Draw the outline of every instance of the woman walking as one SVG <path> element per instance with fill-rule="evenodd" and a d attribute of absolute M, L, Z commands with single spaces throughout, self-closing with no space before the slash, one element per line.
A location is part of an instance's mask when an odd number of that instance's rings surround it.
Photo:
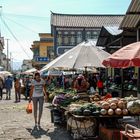
<path fill-rule="evenodd" d="M 42 115 L 43 110 L 44 96 L 46 100 L 47 98 L 46 89 L 45 85 L 45 81 L 42 79 L 41 78 L 39 73 L 35 73 L 34 78 L 31 83 L 30 99 L 29 101 L 30 103 L 32 98 L 33 103 L 34 113 L 35 127 L 37 127 L 37 124 L 39 128 L 40 126 L 40 122 Z M 37 117 L 38 103 L 39 105 L 39 110 L 38 119 Z"/>

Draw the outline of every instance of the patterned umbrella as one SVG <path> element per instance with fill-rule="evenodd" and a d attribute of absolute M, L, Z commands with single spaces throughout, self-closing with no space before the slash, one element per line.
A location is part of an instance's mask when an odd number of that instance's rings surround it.
<path fill-rule="evenodd" d="M 136 42 L 131 44 L 130 44 L 120 49 L 111 55 L 103 61 L 103 65 L 107 67 L 120 68 L 124 68 L 131 67 L 135 66 L 140 67 L 140 42 Z"/>
<path fill-rule="evenodd" d="M 75 69 L 84 68 L 86 67 L 91 68 L 96 67 L 94 68 L 104 67 L 104 65 L 102 63 L 103 60 L 107 58 L 110 54 L 101 49 L 96 47 L 93 41 L 90 40 L 90 41 L 83 42 L 78 45 L 55 59 L 51 62 L 45 66 L 43 67 L 41 71 L 44 71 L 48 69 L 62 69 L 60 70 L 67 69 Z"/>

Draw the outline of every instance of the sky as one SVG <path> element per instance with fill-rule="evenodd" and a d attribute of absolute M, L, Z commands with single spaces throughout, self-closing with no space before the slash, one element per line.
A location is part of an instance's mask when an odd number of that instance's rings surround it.
<path fill-rule="evenodd" d="M 6 39 L 9 39 L 8 43 L 9 49 L 9 55 L 11 52 L 11 56 L 13 59 L 14 69 L 18 69 L 22 63 L 23 58 L 24 59 L 32 59 L 33 54 L 31 50 L 30 50 L 32 42 L 39 39 L 38 33 L 50 33 L 50 19 L 51 11 L 55 13 L 72 14 L 125 14 L 131 1 L 132 0 L 0 0 L 0 6 L 3 6 L 0 10 L 0 26 L 1 36 L 2 36 Z M 6 54 L 7 50 L 7 43 L 5 39 L 5 48 L 4 51 Z"/>

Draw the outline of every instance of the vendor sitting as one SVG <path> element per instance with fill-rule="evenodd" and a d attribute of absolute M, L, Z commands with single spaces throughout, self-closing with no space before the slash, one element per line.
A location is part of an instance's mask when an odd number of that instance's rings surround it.
<path fill-rule="evenodd" d="M 76 79 L 74 83 L 74 89 L 76 89 L 77 93 L 86 92 L 89 85 L 84 76 L 83 75 L 79 75 Z"/>

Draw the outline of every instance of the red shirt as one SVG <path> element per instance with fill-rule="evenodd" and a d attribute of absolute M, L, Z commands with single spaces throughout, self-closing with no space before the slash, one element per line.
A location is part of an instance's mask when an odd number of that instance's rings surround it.
<path fill-rule="evenodd" d="M 97 83 L 97 87 L 99 88 L 103 88 L 103 83 L 100 79 Z"/>

